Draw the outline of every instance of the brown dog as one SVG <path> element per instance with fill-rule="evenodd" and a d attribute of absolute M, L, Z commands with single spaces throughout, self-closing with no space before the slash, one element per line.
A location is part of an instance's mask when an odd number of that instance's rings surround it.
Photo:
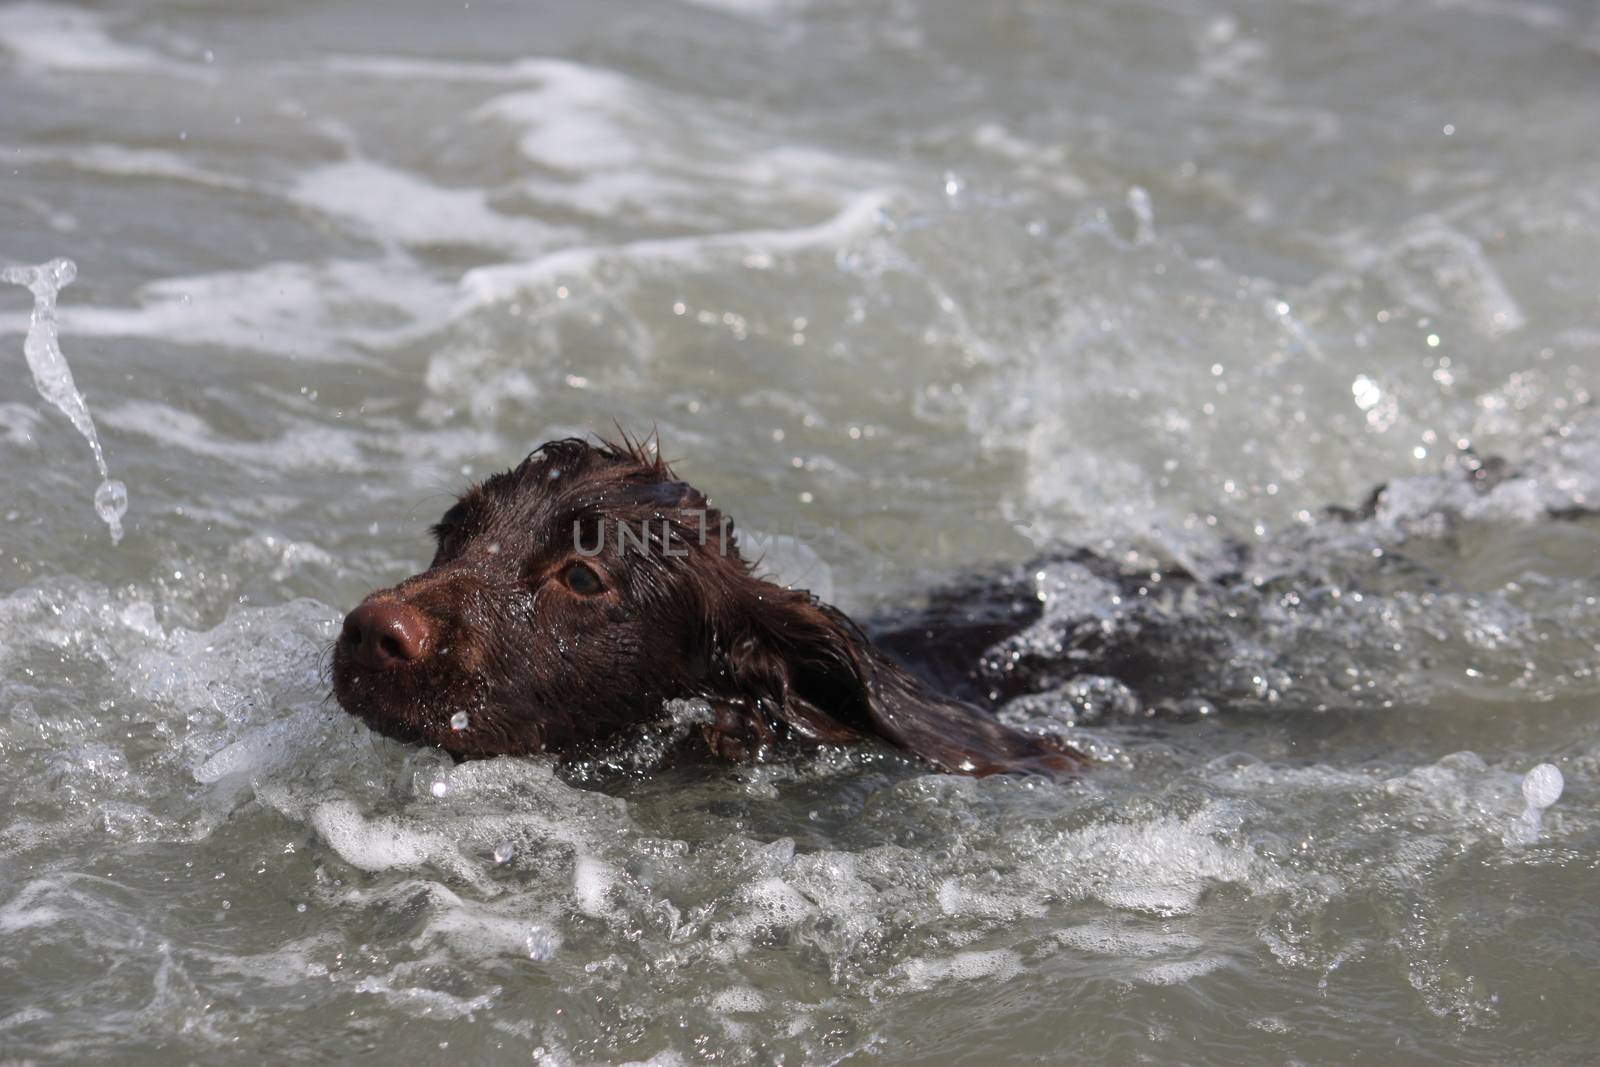
<path fill-rule="evenodd" d="M 972 705 L 939 695 L 876 649 L 850 618 L 804 591 L 786 589 L 757 577 L 739 553 L 731 524 L 696 489 L 676 479 L 664 461 L 627 439 L 621 445 L 566 439 L 544 444 L 518 466 L 470 488 L 432 530 L 439 546 L 427 571 L 371 595 L 346 618 L 333 658 L 334 692 L 341 706 L 384 734 L 441 747 L 460 756 L 584 752 L 664 717 L 667 700 L 702 700 L 710 709 L 696 735 L 713 756 L 740 761 L 765 759 L 783 743 L 842 744 L 877 736 L 945 771 L 978 776 L 1004 772 L 1065 773 L 1085 763 L 1083 754 L 1057 738 L 1018 733 Z"/>

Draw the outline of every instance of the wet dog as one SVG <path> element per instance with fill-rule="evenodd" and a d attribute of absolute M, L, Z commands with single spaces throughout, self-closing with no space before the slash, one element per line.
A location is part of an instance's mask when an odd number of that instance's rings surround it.
<path fill-rule="evenodd" d="M 850 618 L 810 594 L 763 580 L 741 554 L 732 523 L 658 457 L 633 441 L 614 444 L 565 439 L 543 445 L 516 467 L 471 487 L 432 529 L 438 547 L 428 570 L 369 596 L 346 618 L 332 657 L 334 692 L 342 707 L 385 735 L 440 747 L 462 757 L 544 753 L 583 755 L 664 720 L 670 701 L 693 701 L 695 744 L 708 756 L 735 761 L 759 761 L 796 745 L 840 745 L 878 738 L 943 771 L 969 775 L 1070 772 L 1086 762 L 1082 753 L 1059 737 L 1016 731 L 971 703 L 942 694 L 872 642 Z"/>

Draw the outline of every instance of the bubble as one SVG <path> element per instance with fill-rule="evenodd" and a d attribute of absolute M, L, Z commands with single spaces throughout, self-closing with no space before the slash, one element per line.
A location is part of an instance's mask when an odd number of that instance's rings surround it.
<path fill-rule="evenodd" d="M 453 715 L 449 721 L 451 729 L 455 731 L 463 731 L 467 729 L 470 721 L 467 712 L 463 711 L 458 711 Z"/>
<path fill-rule="evenodd" d="M 443 798 L 449 792 L 449 784 L 445 781 L 441 779 L 432 782 L 430 789 L 433 796 L 437 798 Z"/>

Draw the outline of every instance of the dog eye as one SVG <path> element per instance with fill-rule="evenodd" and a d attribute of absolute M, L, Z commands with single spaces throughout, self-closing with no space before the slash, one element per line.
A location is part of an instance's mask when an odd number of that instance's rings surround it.
<path fill-rule="evenodd" d="M 572 563 L 562 571 L 561 578 L 564 584 L 575 593 L 586 596 L 593 596 L 604 591 L 604 584 L 596 572 L 584 563 Z"/>
<path fill-rule="evenodd" d="M 469 515 L 468 508 L 464 502 L 458 502 L 445 512 L 439 521 L 430 528 L 430 532 L 437 542 L 442 542 L 465 526 Z"/>

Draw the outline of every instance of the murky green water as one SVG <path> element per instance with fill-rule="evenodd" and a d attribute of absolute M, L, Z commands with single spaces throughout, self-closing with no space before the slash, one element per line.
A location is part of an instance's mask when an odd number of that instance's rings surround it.
<path fill-rule="evenodd" d="M 95 514 L 89 446 L 31 387 L 23 354 L 30 295 L 0 288 L 0 1060 L 44 1063 L 297 1061 L 486 1063 L 1585 1062 L 1597 1044 L 1600 521 L 1553 514 L 1600 501 L 1600 108 L 1600 31 L 1588 3 L 835 3 L 819 0 L 427 5 L 354 1 L 326 4 L 0 5 L 0 267 L 71 257 L 79 276 L 60 296 L 61 344 L 130 501 L 119 546 Z M 1166 659 L 1216 712 L 1191 722 L 1115 700 L 1095 719 L 1096 663 L 1063 660 L 1049 695 L 1010 712 L 1070 718 L 1114 759 L 1076 783 L 932 777 L 880 750 L 596 781 L 534 759 L 465 764 L 372 738 L 327 700 L 320 658 L 346 608 L 426 561 L 425 530 L 454 490 L 550 437 L 612 427 L 659 432 L 680 470 L 750 529 L 800 538 L 816 556 L 806 580 L 864 619 L 913 606 L 930 587 L 1076 543 L 1220 573 L 1236 541 L 1251 547 L 1242 579 L 1165 617 L 1166 633 L 1220 640 L 1216 656 Z M 1011 651 L 1048 662 L 1072 611 L 1129 621 L 1066 571 L 1035 581 L 1047 614 Z M 1517 841 L 1522 775 L 1551 761 L 1567 782 L 1531 844 Z M 1508 457 L 1524 474 L 1481 496 L 1460 481 L 1461 446 Z M 1376 518 L 1347 525 L 1322 514 L 1394 482 Z"/>

